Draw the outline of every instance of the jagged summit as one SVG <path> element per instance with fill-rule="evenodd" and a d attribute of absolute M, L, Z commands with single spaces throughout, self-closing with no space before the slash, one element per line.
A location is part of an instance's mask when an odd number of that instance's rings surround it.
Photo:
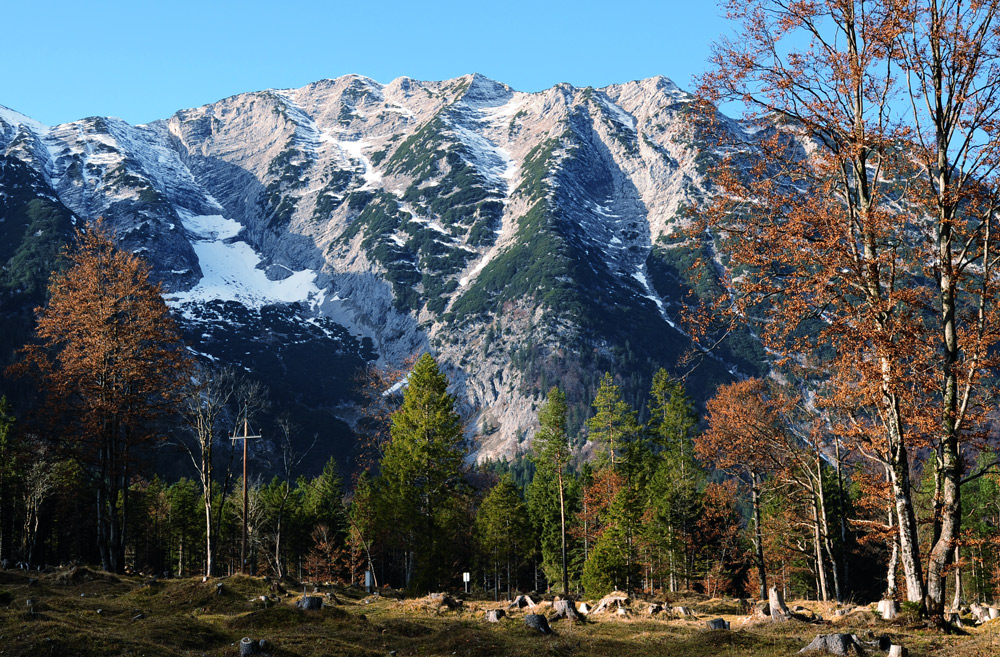
<path fill-rule="evenodd" d="M 476 73 L 449 80 L 422 81 L 402 76 L 385 84 L 357 74 L 322 80 L 297 88 L 242 93 L 141 126 L 99 116 L 49 128 L 4 108 L 0 110 L 0 153 L 30 170 L 47 194 L 80 219 L 108 218 L 123 245 L 148 257 L 200 353 L 275 373 L 310 410 L 348 418 L 349 371 L 367 358 L 396 363 L 415 351 L 431 348 L 447 364 L 482 458 L 515 454 L 533 432 L 536 406 L 543 392 L 556 383 L 568 393 L 579 426 L 603 371 L 632 371 L 629 385 L 642 389 L 656 366 L 674 367 L 690 343 L 676 319 L 688 292 L 711 294 L 690 270 L 693 262 L 719 257 L 712 247 L 679 242 L 677 231 L 687 209 L 710 193 L 703 177 L 718 155 L 688 119 L 689 95 L 663 76 L 594 89 L 563 84 L 530 94 Z M 750 338 L 738 351 L 724 352 L 697 373 L 707 382 L 761 365 Z M 325 394 L 314 385 L 319 362 L 336 377 Z M 271 334 L 287 336 L 287 342 L 267 342 Z"/>

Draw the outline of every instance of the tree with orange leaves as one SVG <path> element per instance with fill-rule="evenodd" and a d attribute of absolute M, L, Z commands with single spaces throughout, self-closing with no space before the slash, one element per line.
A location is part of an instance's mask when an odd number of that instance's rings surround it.
<path fill-rule="evenodd" d="M 134 446 L 156 436 L 154 421 L 168 412 L 173 393 L 183 380 L 187 365 L 178 332 L 162 296 L 160 286 L 149 281 L 149 267 L 139 256 L 119 250 L 106 226 L 100 220 L 87 231 L 76 231 L 76 244 L 67 254 L 70 266 L 50 279 L 48 303 L 39 309 L 34 342 L 25 346 L 15 370 L 33 376 L 41 386 L 46 417 L 51 420 L 51 430 L 87 467 L 97 490 L 98 545 L 104 569 L 114 572 L 124 571 L 129 487 Z"/>
<path fill-rule="evenodd" d="M 706 404 L 709 429 L 695 439 L 695 450 L 699 459 L 739 479 L 750 490 L 754 528 L 752 533 L 759 586 L 759 598 L 767 598 L 767 580 L 765 568 L 761 522 L 761 486 L 772 466 L 768 453 L 776 435 L 782 431 L 779 413 L 768 403 L 765 383 L 757 378 L 720 387 L 715 397 Z"/>
<path fill-rule="evenodd" d="M 701 91 L 710 102 L 740 101 L 749 109 L 747 119 L 765 132 L 751 139 L 745 131 L 730 131 L 731 137 L 748 142 L 731 151 L 744 165 L 718 167 L 718 199 L 696 230 L 714 235 L 741 274 L 726 281 L 733 295 L 721 302 L 735 319 L 762 315 L 760 335 L 769 348 L 782 356 L 825 353 L 809 376 L 823 384 L 826 405 L 842 410 L 847 420 L 834 429 L 853 439 L 856 448 L 888 468 L 908 600 L 943 613 L 944 581 L 961 523 L 960 487 L 967 474 L 960 445 L 984 436 L 993 388 L 986 375 L 995 367 L 1000 330 L 996 305 L 998 286 L 995 223 L 1000 156 L 1000 33 L 997 22 L 998 1 L 902 0 L 898 2 L 750 0 L 725 4 L 739 28 L 738 38 L 717 44 L 713 70 L 703 77 Z M 921 560 L 910 482 L 910 461 L 921 446 L 937 452 L 932 545 L 925 567 Z"/>

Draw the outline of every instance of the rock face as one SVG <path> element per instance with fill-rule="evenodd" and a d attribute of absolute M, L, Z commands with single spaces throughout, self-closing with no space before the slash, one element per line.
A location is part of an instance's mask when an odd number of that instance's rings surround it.
<path fill-rule="evenodd" d="M 599 374 L 622 360 L 640 364 L 636 386 L 645 389 L 655 366 L 673 367 L 690 342 L 677 322 L 683 301 L 700 276 L 689 264 L 719 258 L 712 243 L 690 244 L 679 238 L 686 210 L 711 194 L 705 175 L 720 158 L 714 136 L 700 133 L 691 119 L 693 98 L 662 76 L 594 90 L 562 84 L 538 93 L 523 93 L 477 74 L 455 79 L 431 83 L 402 77 L 384 85 L 358 75 L 319 81 L 301 88 L 240 94 L 139 127 L 101 116 L 49 128 L 0 106 L 0 184 L 5 216 L 16 216 L 30 200 L 44 200 L 61 219 L 57 228 L 11 222 L 0 231 L 10 244 L 26 245 L 33 240 L 65 240 L 74 225 L 104 216 L 125 248 L 145 255 L 202 353 L 256 369 L 268 366 L 290 377 L 310 356 L 302 345 L 327 340 L 314 354 L 338 349 L 354 369 L 368 359 L 392 364 L 419 350 L 432 349 L 447 363 L 481 459 L 512 455 L 535 430 L 535 407 L 548 384 L 559 383 L 573 404 L 585 406 Z M 723 346 L 694 375 L 691 387 L 739 372 L 755 373 L 765 357 Z M 303 333 L 267 342 L 253 339 L 272 322 L 271 308 L 284 309 L 284 320 Z M 330 410 L 348 399 L 347 376 L 324 386 L 338 397 L 311 402 Z M 765 134 L 725 119 L 721 128 L 749 145 Z"/>

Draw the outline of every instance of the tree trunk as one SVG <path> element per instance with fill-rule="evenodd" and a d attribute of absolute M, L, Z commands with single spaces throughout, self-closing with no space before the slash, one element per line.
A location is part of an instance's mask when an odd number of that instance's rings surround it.
<path fill-rule="evenodd" d="M 752 474 L 751 492 L 754 522 L 754 543 L 759 581 L 759 599 L 765 599 L 767 596 L 767 585 L 762 540 L 761 518 L 757 476 Z"/>
<path fill-rule="evenodd" d="M 567 535 L 565 513 L 564 484 L 561 466 L 558 472 L 561 532 L 561 552 L 562 572 L 563 594 L 568 596 L 569 592 L 568 575 L 567 550 Z"/>
<path fill-rule="evenodd" d="M 819 513 L 819 503 L 814 495 L 813 504 L 813 538 L 818 588 L 817 591 L 819 600 L 824 602 L 829 599 L 825 570 L 823 555 L 821 529 Z"/>
<path fill-rule="evenodd" d="M 890 464 L 889 473 L 895 504 L 899 544 L 899 557 L 903 567 L 908 601 L 923 604 L 925 593 L 917 534 L 917 527 L 910 489 L 908 457 L 905 446 L 902 441 L 898 422 L 890 422 Z M 891 417 L 898 417 L 898 402 L 892 396 L 889 406 L 892 412 Z"/>

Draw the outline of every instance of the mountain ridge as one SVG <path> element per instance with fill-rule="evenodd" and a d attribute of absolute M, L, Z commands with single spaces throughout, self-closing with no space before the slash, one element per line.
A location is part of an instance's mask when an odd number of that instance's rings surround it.
<path fill-rule="evenodd" d="M 597 89 L 561 84 L 540 92 L 520 92 L 478 73 L 449 80 L 424 82 L 401 76 L 384 85 L 359 75 L 320 80 L 301 87 L 239 94 L 136 127 L 114 118 L 92 117 L 50 127 L 0 107 L 0 154 L 36 170 L 75 217 L 89 221 L 105 215 L 124 247 L 145 254 L 192 335 L 212 335 L 222 315 L 205 309 L 232 302 L 258 314 L 271 305 L 293 305 L 312 318 L 342 326 L 355 342 L 345 350 L 360 359 L 366 339 L 381 363 L 398 363 L 414 352 L 432 348 L 446 364 L 476 440 L 477 459 L 514 456 L 533 432 L 535 407 L 550 384 L 566 387 L 573 408 L 571 424 L 580 427 L 602 370 L 615 370 L 637 406 L 653 368 L 677 368 L 677 358 L 692 345 L 677 321 L 683 299 L 702 285 L 690 270 L 706 246 L 687 242 L 679 236 L 685 211 L 711 193 L 705 175 L 714 157 L 711 136 L 699 135 L 689 116 L 692 97 L 663 75 Z M 749 341 L 740 353 L 706 360 L 694 386 L 703 388 L 763 362 Z M 349 418 L 349 395 L 326 404 L 326 412 Z M 195 348 L 211 355 L 211 343 Z M 732 120 L 727 130 L 745 130 Z"/>

